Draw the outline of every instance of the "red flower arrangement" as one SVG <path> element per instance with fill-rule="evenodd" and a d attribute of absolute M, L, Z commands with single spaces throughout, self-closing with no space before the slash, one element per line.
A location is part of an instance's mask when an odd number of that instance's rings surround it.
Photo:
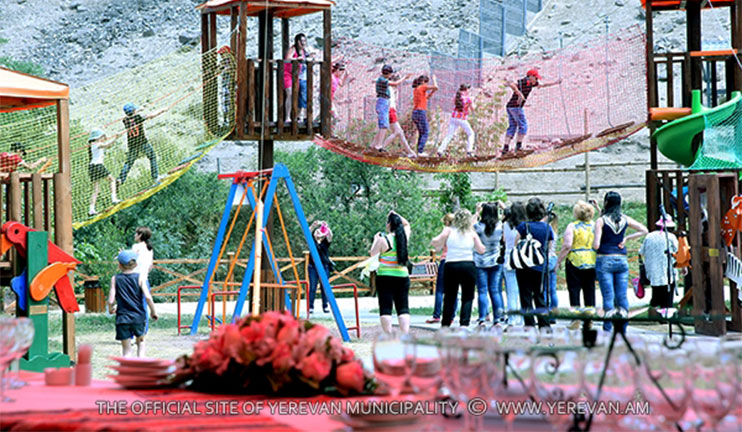
<path fill-rule="evenodd" d="M 225 393 L 243 393 L 297 396 L 320 394 L 339 394 L 344 396 L 358 394 L 372 394 L 377 386 L 375 379 L 364 369 L 352 350 L 347 348 L 324 327 L 305 320 L 298 320 L 288 313 L 267 312 L 257 317 L 245 317 L 232 324 L 223 325 L 213 332 L 209 339 L 196 344 L 192 355 L 179 358 L 175 379 L 176 383 L 190 382 L 190 387 L 201 391 Z"/>

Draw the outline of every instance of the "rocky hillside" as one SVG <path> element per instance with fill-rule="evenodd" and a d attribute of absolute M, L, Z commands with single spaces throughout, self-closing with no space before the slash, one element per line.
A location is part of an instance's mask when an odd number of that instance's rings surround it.
<path fill-rule="evenodd" d="M 193 8 L 203 0 L 0 0 L 0 41 L 0 55 L 41 64 L 48 77 L 78 86 L 149 61 L 184 45 L 198 43 L 200 30 L 199 13 Z M 337 6 L 333 11 L 334 36 L 353 38 L 384 47 L 422 52 L 437 51 L 455 55 L 459 28 L 478 31 L 478 0 L 397 0 L 393 2 L 373 0 L 337 0 Z M 546 51 L 559 48 L 560 42 L 568 46 L 602 36 L 606 31 L 615 32 L 632 25 L 644 25 L 644 13 L 638 0 L 545 0 L 544 10 L 532 21 L 526 36 L 509 44 L 515 52 Z M 255 146 L 249 143 L 224 143 L 203 161 L 200 169 L 215 170 L 218 165 L 224 170 L 251 168 L 256 158 Z M 685 22 L 683 13 L 663 13 L 655 20 L 656 46 L 668 50 L 680 50 L 685 45 Z M 645 132 L 596 153 L 594 160 L 615 162 L 648 160 L 648 136 Z M 595 170 L 592 184 L 641 183 L 645 167 L 618 167 Z M 703 12 L 704 40 L 724 41 L 729 35 L 728 14 L 721 10 Z M 584 181 L 580 174 L 545 176 L 540 190 L 577 190 Z M 292 35 L 300 31 L 308 34 L 310 40 L 321 35 L 321 16 L 315 15 L 292 20 Z M 533 191 L 532 175 L 524 174 L 500 175 L 500 184 L 513 191 Z M 473 179 L 476 188 L 492 188 L 495 176 L 488 174 L 474 174 Z M 583 162 L 583 156 L 579 155 L 551 166 L 573 166 Z M 227 36 L 228 18 L 219 20 L 222 38 Z M 249 23 L 250 38 L 255 39 L 257 20 L 251 19 Z M 298 149 L 312 144 L 294 143 L 278 149 Z M 637 189 L 628 194 L 637 200 L 642 198 L 643 190 Z"/>

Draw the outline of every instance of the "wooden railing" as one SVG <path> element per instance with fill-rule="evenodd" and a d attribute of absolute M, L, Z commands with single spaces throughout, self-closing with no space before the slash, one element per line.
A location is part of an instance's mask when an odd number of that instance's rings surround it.
<path fill-rule="evenodd" d="M 163 297 L 177 297 L 177 287 L 183 285 L 202 285 L 209 261 L 208 259 L 158 259 L 153 261 L 153 267 L 150 273 L 159 271 L 172 277 L 168 280 L 151 288 L 152 296 Z M 364 256 L 339 256 L 331 258 L 341 270 L 334 270 L 329 278 L 330 284 L 353 283 L 361 290 L 370 290 L 368 281 L 362 281 L 357 275 L 361 265 L 368 257 Z M 303 255 L 294 258 L 294 262 L 303 281 L 308 279 L 309 252 L 304 251 Z M 293 280 L 291 258 L 276 258 L 281 276 L 286 280 Z M 116 271 L 116 265 L 114 261 L 106 261 L 104 262 L 84 263 L 79 267 L 84 270 L 87 265 L 102 265 L 107 273 L 112 274 Z M 101 275 L 90 275 L 78 270 L 75 284 L 80 286 L 88 279 L 98 277 L 106 284 L 107 280 Z M 438 260 L 432 250 L 430 255 L 417 256 L 412 258 L 413 262 L 428 262 Z M 218 280 L 212 284 L 219 290 L 226 291 L 232 287 L 233 281 L 227 287 L 223 281 Z M 247 259 L 236 260 L 236 266 L 245 269 L 247 265 Z M 177 270 L 172 267 L 185 265 L 191 266 L 190 271 Z M 220 261 L 219 266 L 228 266 L 231 260 L 231 256 Z"/>
<path fill-rule="evenodd" d="M 707 56 L 702 52 L 684 53 L 655 53 L 653 60 L 654 74 L 656 81 L 651 88 L 654 94 L 651 95 L 654 107 L 691 107 L 692 68 L 702 69 L 701 76 L 708 75 L 707 80 L 702 78 L 701 85 L 705 89 L 703 93 L 704 103 L 709 106 L 716 106 L 720 102 L 718 92 L 721 74 L 717 72 L 720 66 L 726 69 L 726 92 L 728 96 L 734 87 L 733 80 L 733 68 L 737 66 L 733 57 L 728 54 L 716 54 L 709 52 Z M 675 91 L 678 78 L 680 79 L 680 92 Z M 664 80 L 660 79 L 659 72 L 663 72 Z M 710 92 L 710 101 L 707 95 L 706 91 Z"/>
<path fill-rule="evenodd" d="M 247 59 L 246 64 L 246 73 L 245 92 L 238 92 L 238 101 L 245 108 L 238 111 L 237 125 L 244 125 L 244 138 L 261 136 L 261 124 L 265 123 L 262 138 L 273 140 L 292 140 L 309 137 L 319 133 L 329 133 L 330 121 L 330 102 L 329 85 L 323 82 L 330 79 L 329 68 L 321 62 L 309 61 L 303 63 L 297 60 L 289 62 L 284 60 L 268 60 L 267 80 L 264 88 L 260 88 L 263 59 Z M 306 68 L 306 93 L 307 97 L 306 122 L 299 122 L 299 100 L 300 92 L 299 73 L 302 63 Z M 291 64 L 291 100 L 288 117 L 286 111 L 286 90 L 284 82 L 284 69 Z M 287 116 L 291 122 L 286 122 Z M 243 96 L 246 100 L 239 100 Z M 319 72 L 317 77 L 314 72 Z M 239 118 L 244 114 L 244 119 Z"/>

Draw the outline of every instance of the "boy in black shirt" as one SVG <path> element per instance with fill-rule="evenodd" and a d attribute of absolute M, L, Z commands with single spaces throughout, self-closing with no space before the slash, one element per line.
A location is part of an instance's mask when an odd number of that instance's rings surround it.
<path fill-rule="evenodd" d="M 508 84 L 513 90 L 513 94 L 506 106 L 509 122 L 509 126 L 506 132 L 506 138 L 502 153 L 503 156 L 509 152 L 509 145 L 515 135 L 517 129 L 518 135 L 515 151 L 519 152 L 528 129 L 527 121 L 523 109 L 525 103 L 533 88 L 538 87 L 543 88 L 556 85 L 561 84 L 562 80 L 550 83 L 539 83 L 541 77 L 537 69 L 532 69 L 526 72 L 526 77 L 521 79 L 516 82 L 508 82 Z"/>
<path fill-rule="evenodd" d="M 156 185 L 158 181 L 158 169 L 156 155 L 152 147 L 146 138 L 143 124 L 145 120 L 148 120 L 162 113 L 162 111 L 146 116 L 137 113 L 138 108 L 133 103 L 126 103 L 123 108 L 126 116 L 123 120 L 127 135 L 127 154 L 126 161 L 122 169 L 118 180 L 119 184 L 123 184 L 126 180 L 129 171 L 136 160 L 142 156 L 142 152 L 149 159 L 152 178 Z"/>
<path fill-rule="evenodd" d="M 122 357 L 128 357 L 131 353 L 131 338 L 136 337 L 137 357 L 145 357 L 144 336 L 146 332 L 146 311 L 143 300 L 146 300 L 153 322 L 158 319 L 153 300 L 146 283 L 134 270 L 136 266 L 137 254 L 131 250 L 124 250 L 119 253 L 117 259 L 121 272 L 112 277 L 108 299 L 109 311 L 116 314 L 116 339 L 122 342 Z"/>

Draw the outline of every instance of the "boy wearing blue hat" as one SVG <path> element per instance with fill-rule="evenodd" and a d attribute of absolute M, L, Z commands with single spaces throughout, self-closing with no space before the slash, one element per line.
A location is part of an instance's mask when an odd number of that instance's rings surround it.
<path fill-rule="evenodd" d="M 124 250 L 119 253 L 117 258 L 120 272 L 112 277 L 108 299 L 109 311 L 116 314 L 116 339 L 122 342 L 122 356 L 127 357 L 132 353 L 131 340 L 134 336 L 137 347 L 137 357 L 145 357 L 144 336 L 146 332 L 146 310 L 144 306 L 145 299 L 149 308 L 152 320 L 156 321 L 158 317 L 152 297 L 144 280 L 134 270 L 137 264 L 137 253 L 131 250 Z"/>
<path fill-rule="evenodd" d="M 93 192 L 91 198 L 89 210 L 89 216 L 97 215 L 96 204 L 99 191 L 100 181 L 107 178 L 111 181 L 111 200 L 114 205 L 119 202 L 116 191 L 116 180 L 107 169 L 104 164 L 105 149 L 111 147 L 115 141 L 115 137 L 107 142 L 105 133 L 99 129 L 93 129 L 88 140 L 88 152 L 90 161 L 88 168 L 89 176 L 90 180 L 93 185 Z"/>
<path fill-rule="evenodd" d="M 156 155 L 152 147 L 149 143 L 146 137 L 143 123 L 148 120 L 162 113 L 161 111 L 148 115 L 144 116 L 138 113 L 138 107 L 132 103 L 126 103 L 123 108 L 126 115 L 123 121 L 127 135 L 127 154 L 126 161 L 121 171 L 119 178 L 119 184 L 123 184 L 126 180 L 129 171 L 137 159 L 144 155 L 149 159 L 150 163 L 151 176 L 156 185 L 158 181 L 158 169 Z"/>

